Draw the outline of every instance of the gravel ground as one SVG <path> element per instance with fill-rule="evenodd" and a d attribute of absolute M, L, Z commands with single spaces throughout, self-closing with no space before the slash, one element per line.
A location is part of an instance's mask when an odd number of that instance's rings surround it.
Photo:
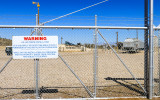
<path fill-rule="evenodd" d="M 143 91 L 140 87 L 125 68 L 121 62 L 117 58 L 110 50 L 106 51 L 102 50 L 99 50 L 98 53 L 97 88 L 97 97 L 133 97 L 144 96 Z M 83 87 L 62 61 L 59 57 L 58 59 L 41 59 L 39 63 L 39 87 L 41 91 L 40 94 L 41 98 L 86 98 L 90 97 Z M 35 73 L 34 60 L 12 60 L 0 75 L 0 99 L 20 99 L 35 98 L 35 94 L 30 92 L 23 93 L 28 90 L 35 90 Z M 94 91 L 93 70 L 93 65 L 94 67 L 93 60 L 94 62 L 93 54 L 93 50 L 88 52 L 61 52 L 59 53 L 68 64 L 92 93 Z M 136 53 L 124 53 L 119 51 L 119 55 L 131 71 L 143 86 L 144 68 L 144 58 L 143 51 Z M 4 48 L 0 47 L 0 69 L 11 56 L 7 56 L 5 53 Z M 155 57 L 155 70 L 157 71 L 158 61 L 157 57 Z M 46 93 L 42 90 L 50 90 L 50 93 Z M 130 99 L 133 100 L 142 100 L 140 99 Z M 54 91 L 57 88 L 58 92 Z M 156 72 L 155 77 L 158 72 Z M 121 100 L 120 98 L 116 100 Z"/>

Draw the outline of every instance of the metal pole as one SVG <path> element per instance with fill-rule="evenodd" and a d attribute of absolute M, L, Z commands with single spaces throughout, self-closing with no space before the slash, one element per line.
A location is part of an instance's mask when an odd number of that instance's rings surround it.
<path fill-rule="evenodd" d="M 147 98 L 152 99 L 153 97 L 153 66 L 154 68 L 153 61 L 153 35 L 154 37 L 153 28 L 153 0 L 150 0 L 150 16 L 149 25 L 150 23 L 149 27 L 150 25 L 149 30 L 149 97 Z"/>
<path fill-rule="evenodd" d="M 12 56 L 2 68 L 0 71 L 0 74 L 10 62 L 13 58 Z"/>
<path fill-rule="evenodd" d="M 136 34 L 137 36 L 136 37 L 138 41 L 138 30 L 136 30 Z"/>
<path fill-rule="evenodd" d="M 118 32 L 116 32 L 117 36 L 117 53 L 118 51 Z"/>
<path fill-rule="evenodd" d="M 37 99 L 41 98 L 39 96 L 39 86 L 38 88 L 39 82 L 38 84 L 39 80 L 39 76 L 38 78 L 39 74 L 38 66 L 39 60 L 39 59 L 36 59 L 34 60 L 36 64 L 36 99 Z M 38 14 L 36 14 L 36 26 L 38 26 Z M 39 31 L 38 33 L 38 28 L 36 28 L 36 34 L 38 37 L 39 33 L 38 35 Z"/>
<path fill-rule="evenodd" d="M 38 26 L 38 14 L 36 14 L 36 26 Z M 38 37 L 38 28 L 36 28 L 36 34 Z"/>
<path fill-rule="evenodd" d="M 61 43 L 62 45 L 63 38 L 62 36 L 61 39 Z"/>
<path fill-rule="evenodd" d="M 39 77 L 39 72 L 38 67 L 39 59 L 35 59 L 36 63 L 36 99 L 37 99 L 41 98 L 39 96 L 39 90 L 38 87 L 39 89 L 38 85 Z"/>
<path fill-rule="evenodd" d="M 38 8 L 38 26 L 39 24 L 39 6 Z"/>
<path fill-rule="evenodd" d="M 98 28 L 96 28 L 95 31 L 95 44 L 94 57 L 94 98 L 96 98 L 96 91 L 97 77 L 97 55 L 98 57 L 97 52 L 97 38 Z M 97 15 L 95 15 L 95 26 L 97 26 Z"/>
<path fill-rule="evenodd" d="M 148 29 L 145 29 L 144 32 L 144 87 L 147 92 L 146 96 L 148 97 L 148 86 L 147 88 L 148 84 L 148 74 L 149 76 L 148 72 L 149 74 L 148 69 Z M 148 0 L 145 0 L 144 3 L 144 27 L 148 27 Z"/>

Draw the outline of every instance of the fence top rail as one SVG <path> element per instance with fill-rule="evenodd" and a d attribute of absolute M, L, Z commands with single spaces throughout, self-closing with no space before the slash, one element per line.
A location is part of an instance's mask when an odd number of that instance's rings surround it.
<path fill-rule="evenodd" d="M 0 28 L 48 28 L 63 29 L 97 29 L 95 28 L 102 29 L 147 29 L 147 27 L 129 27 L 115 26 L 38 26 L 32 25 L 34 26 L 26 25 L 0 25 Z M 160 28 L 156 28 L 156 29 L 160 29 Z"/>

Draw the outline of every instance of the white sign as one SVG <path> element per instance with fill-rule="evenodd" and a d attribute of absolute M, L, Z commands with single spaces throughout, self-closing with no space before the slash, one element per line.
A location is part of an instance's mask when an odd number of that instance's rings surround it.
<path fill-rule="evenodd" d="M 37 59 L 35 58 L 39 59 L 52 58 L 58 58 L 58 36 L 13 36 L 12 39 L 13 58 L 14 59 Z"/>

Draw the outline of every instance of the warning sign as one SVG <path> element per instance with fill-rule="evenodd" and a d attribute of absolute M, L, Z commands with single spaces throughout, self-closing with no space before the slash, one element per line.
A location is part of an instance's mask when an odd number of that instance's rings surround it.
<path fill-rule="evenodd" d="M 13 59 L 41 59 L 54 58 L 58 58 L 58 36 L 13 36 L 12 39 L 13 56 Z"/>

